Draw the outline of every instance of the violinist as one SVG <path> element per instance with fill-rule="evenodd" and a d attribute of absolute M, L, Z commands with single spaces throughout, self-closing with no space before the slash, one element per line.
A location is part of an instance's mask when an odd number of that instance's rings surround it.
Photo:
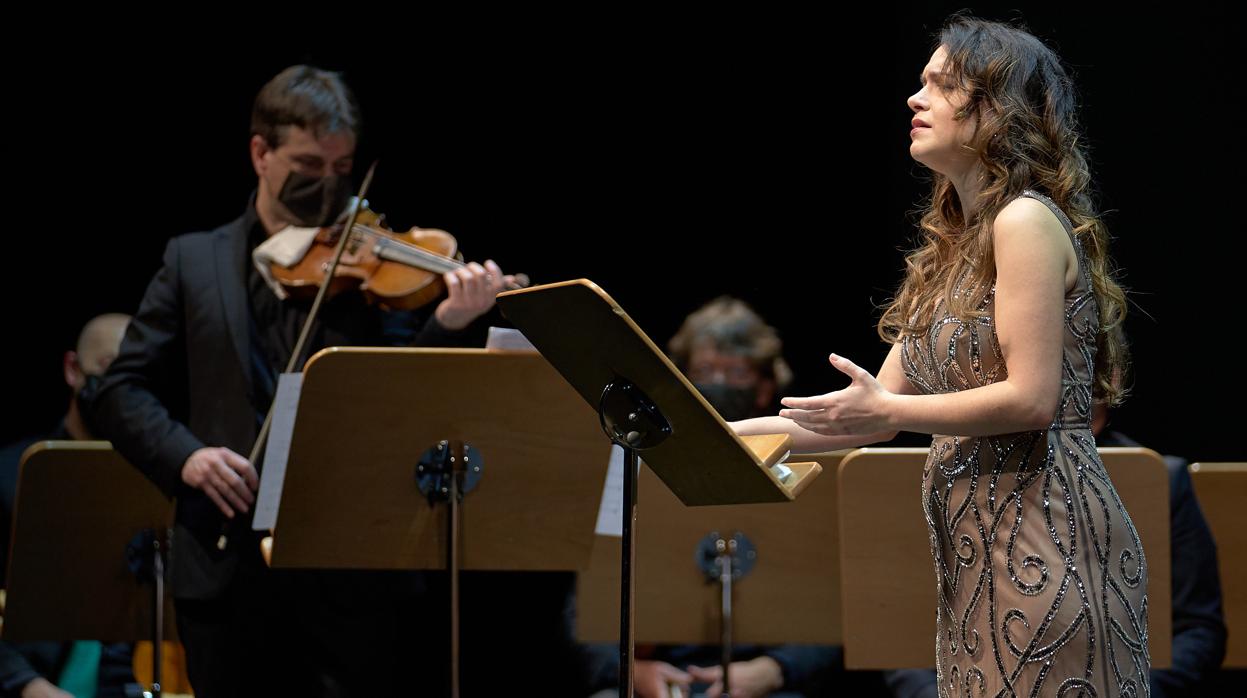
<path fill-rule="evenodd" d="M 377 589 L 394 581 L 360 573 L 269 570 L 260 557 L 257 535 L 249 527 L 259 481 L 256 466 L 246 460 L 312 303 L 304 297 L 279 297 L 251 256 L 256 246 L 290 226 L 327 226 L 337 219 L 352 191 L 353 160 L 361 123 L 357 100 L 338 74 L 298 65 L 281 72 L 260 89 L 253 106 L 249 151 L 258 186 L 239 218 L 214 230 L 171 238 L 120 349 L 90 406 L 92 425 L 177 504 L 170 575 L 180 637 L 186 648 L 189 677 L 197 696 L 390 694 L 392 674 L 411 659 L 388 656 L 398 646 L 389 595 Z M 465 347 L 484 335 L 477 321 L 494 306 L 494 297 L 510 280 L 494 262 L 462 264 L 442 277 L 447 292 L 415 311 L 389 312 L 357 292 L 332 295 L 319 309 L 304 359 L 324 346 L 405 344 Z"/>

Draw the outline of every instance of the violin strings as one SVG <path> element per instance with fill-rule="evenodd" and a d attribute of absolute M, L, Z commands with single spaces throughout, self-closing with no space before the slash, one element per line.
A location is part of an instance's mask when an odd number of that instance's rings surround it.
<path fill-rule="evenodd" d="M 460 268 L 465 265 L 455 260 L 426 250 L 416 245 L 392 238 L 375 229 L 358 223 L 353 230 L 353 234 L 364 233 L 376 236 L 379 246 L 394 248 L 412 256 L 421 258 L 427 262 L 445 271 L 450 271 Z"/>

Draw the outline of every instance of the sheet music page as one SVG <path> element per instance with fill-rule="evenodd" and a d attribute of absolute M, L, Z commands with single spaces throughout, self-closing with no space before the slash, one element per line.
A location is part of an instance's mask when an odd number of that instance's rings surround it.
<path fill-rule="evenodd" d="M 608 471 L 603 490 L 595 532 L 598 535 L 618 537 L 622 538 L 623 532 L 622 518 L 624 475 L 624 451 L 619 445 L 613 445 L 610 452 Z"/>
<path fill-rule="evenodd" d="M 535 347 L 519 330 L 508 328 L 491 327 L 488 330 L 488 336 L 485 349 L 498 350 L 528 351 L 537 352 Z"/>
<path fill-rule="evenodd" d="M 252 526 L 253 530 L 270 530 L 275 528 L 291 441 L 304 374 L 300 373 L 283 373 L 279 377 L 274 404 L 272 422 L 265 450 L 261 479 Z"/>

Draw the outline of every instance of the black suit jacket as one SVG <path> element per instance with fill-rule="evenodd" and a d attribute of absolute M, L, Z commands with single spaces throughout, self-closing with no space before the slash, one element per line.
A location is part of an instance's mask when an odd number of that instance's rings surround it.
<path fill-rule="evenodd" d="M 93 430 L 108 440 L 168 496 L 177 498 L 170 564 L 170 587 L 175 598 L 210 599 L 222 595 L 241 559 L 259 565 L 258 536 L 250 531 L 250 516 L 234 517 L 228 548 L 220 552 L 216 546 L 224 518 L 203 492 L 182 484 L 181 468 L 193 451 L 206 446 L 224 446 L 246 456 L 257 434 L 255 381 L 251 373 L 252 334 L 246 272 L 250 260 L 249 235 L 258 218 L 252 203 L 241 217 L 213 231 L 182 235 L 169 241 L 162 262 L 127 330 L 120 351 L 87 408 Z M 447 331 L 427 312 L 420 330 L 408 338 L 425 347 L 462 345 L 475 335 Z M 360 338 L 356 343 L 376 342 L 376 338 Z"/>

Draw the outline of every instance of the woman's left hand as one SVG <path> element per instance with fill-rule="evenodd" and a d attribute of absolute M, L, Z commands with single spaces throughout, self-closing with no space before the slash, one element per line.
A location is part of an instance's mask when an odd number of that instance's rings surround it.
<path fill-rule="evenodd" d="M 890 423 L 889 402 L 895 396 L 881 385 L 872 374 L 843 357 L 831 353 L 829 361 L 835 368 L 850 377 L 852 383 L 844 389 L 813 397 L 786 397 L 781 402 L 787 409 L 782 409 L 778 415 L 792 420 L 806 430 L 825 435 L 861 435 L 893 430 Z"/>

